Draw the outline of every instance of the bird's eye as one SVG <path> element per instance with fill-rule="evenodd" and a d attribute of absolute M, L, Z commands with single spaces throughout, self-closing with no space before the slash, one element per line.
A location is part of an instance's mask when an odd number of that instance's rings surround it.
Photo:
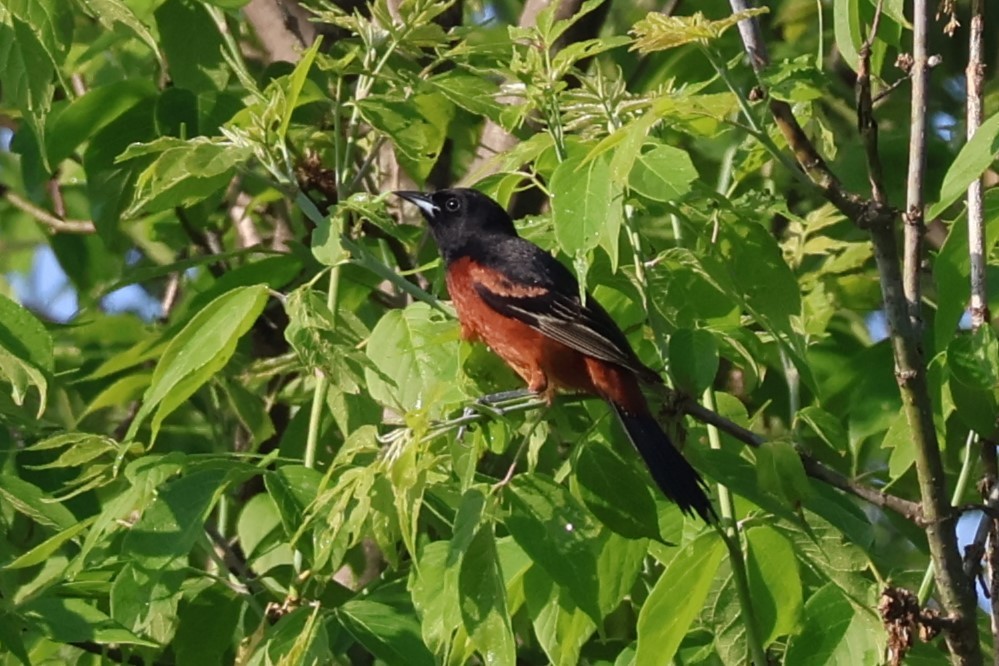
<path fill-rule="evenodd" d="M 452 212 L 457 212 L 460 208 L 460 203 L 459 199 L 455 198 L 448 198 L 444 203 L 444 207 L 447 211 Z"/>

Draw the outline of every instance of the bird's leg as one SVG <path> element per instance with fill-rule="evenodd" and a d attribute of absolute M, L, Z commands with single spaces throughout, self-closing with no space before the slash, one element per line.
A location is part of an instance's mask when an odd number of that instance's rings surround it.
<path fill-rule="evenodd" d="M 514 389 L 481 396 L 464 408 L 461 419 L 465 420 L 481 412 L 485 412 L 493 416 L 502 416 L 505 412 L 503 404 L 515 401 L 519 401 L 535 394 L 528 389 Z M 462 439 L 466 430 L 466 425 L 462 424 L 457 433 L 457 439 Z"/>

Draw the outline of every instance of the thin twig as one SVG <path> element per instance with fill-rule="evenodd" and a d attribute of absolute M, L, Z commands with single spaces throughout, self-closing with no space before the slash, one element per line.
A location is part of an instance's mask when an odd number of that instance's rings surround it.
<path fill-rule="evenodd" d="M 903 283 L 910 323 L 918 336 L 922 328 L 921 307 L 921 286 L 922 238 L 925 224 L 924 213 L 924 183 L 926 140 L 926 113 L 928 94 L 928 76 L 929 72 L 927 50 L 929 15 L 928 0 L 913 0 L 913 62 L 910 74 L 912 80 L 906 209 L 903 216 L 904 228 Z"/>
<path fill-rule="evenodd" d="M 827 200 L 831 202 L 850 219 L 861 221 L 866 219 L 870 213 L 861 197 L 846 190 L 809 139 L 795 117 L 789 104 L 769 96 L 769 108 L 776 124 L 784 136 L 798 163 Z M 757 19 L 751 17 L 738 22 L 738 28 L 751 65 L 758 76 L 770 61 Z M 750 7 L 748 0 L 730 0 L 730 5 L 734 13 L 748 11 Z"/>
<path fill-rule="evenodd" d="M 63 219 L 41 208 L 7 188 L 0 186 L 0 195 L 15 207 L 26 213 L 45 226 L 54 233 L 91 234 L 96 233 L 96 228 L 93 222 L 88 220 Z"/>
<path fill-rule="evenodd" d="M 984 222 L 982 198 L 982 181 L 979 177 L 969 185 L 967 198 L 971 287 L 970 310 L 972 327 L 976 330 L 989 320 L 986 280 L 986 264 Z M 983 48 L 984 0 L 972 0 L 972 16 L 970 25 L 969 60 L 966 72 L 967 92 L 966 113 L 968 142 L 974 136 L 982 122 L 984 73 Z"/>
<path fill-rule="evenodd" d="M 922 510 L 918 503 L 869 487 L 834 470 L 799 449 L 798 452 L 808 476 L 824 482 L 836 488 L 866 501 L 876 506 L 890 510 L 917 524 L 922 524 Z M 700 422 L 711 425 L 740 441 L 753 447 L 758 447 L 765 443 L 765 438 L 707 409 L 692 399 L 687 399 L 679 403 L 679 409 Z"/>
<path fill-rule="evenodd" d="M 868 170 L 868 176 L 871 187 L 872 199 L 881 206 L 888 206 L 883 183 L 883 175 L 878 146 L 878 127 L 874 112 L 871 87 L 871 77 L 870 66 L 872 46 L 878 29 L 882 12 L 882 0 L 879 0 L 869 33 L 860 50 L 856 85 L 857 91 L 857 113 L 858 129 L 864 144 Z"/>

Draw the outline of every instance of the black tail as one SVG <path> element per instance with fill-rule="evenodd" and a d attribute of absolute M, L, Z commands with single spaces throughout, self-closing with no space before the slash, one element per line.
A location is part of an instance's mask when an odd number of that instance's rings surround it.
<path fill-rule="evenodd" d="M 708 523 L 718 518 L 705 490 L 706 484 L 697 472 L 675 447 L 670 439 L 651 415 L 637 415 L 629 413 L 619 406 L 612 404 L 615 412 L 633 444 L 645 462 L 653 478 L 666 496 L 678 505 L 685 514 L 692 515 L 695 511 Z"/>

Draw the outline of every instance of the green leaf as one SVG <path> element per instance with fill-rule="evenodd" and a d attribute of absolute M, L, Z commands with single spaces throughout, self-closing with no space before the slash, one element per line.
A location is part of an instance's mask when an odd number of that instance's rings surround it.
<path fill-rule="evenodd" d="M 645 537 L 656 539 L 660 538 L 657 510 L 650 486 L 646 479 L 633 464 L 620 457 L 611 447 L 594 442 L 579 448 L 574 467 L 580 495 L 587 508 L 609 529 L 623 536 L 635 539 Z"/>
<path fill-rule="evenodd" d="M 643 53 L 672 49 L 685 44 L 696 42 L 705 43 L 718 38 L 727 30 L 742 20 L 770 12 L 768 8 L 757 8 L 734 13 L 720 20 L 709 20 L 700 11 L 690 15 L 673 16 L 653 11 L 633 26 L 631 33 L 636 36 L 634 48 Z"/>
<path fill-rule="evenodd" d="M 859 68 L 859 49 L 862 44 L 864 37 L 861 31 L 860 0 L 834 0 L 833 5 L 834 32 L 836 44 L 844 60 L 855 71 Z"/>
<path fill-rule="evenodd" d="M 761 79 L 769 95 L 774 98 L 792 103 L 807 102 L 822 98 L 825 93 L 825 78 L 823 73 L 814 66 L 814 58 L 810 55 L 804 55 L 795 59 L 770 64 L 761 75 Z"/>
<path fill-rule="evenodd" d="M 113 458 L 120 450 L 118 442 L 112 438 L 107 436 L 80 432 L 67 432 L 41 441 L 31 446 L 29 450 L 37 451 L 61 448 L 67 449 L 56 459 L 44 464 L 27 466 L 31 469 L 46 469 L 73 468 L 82 466 L 104 454 L 109 454 Z"/>
<path fill-rule="evenodd" d="M 805 338 L 801 329 L 801 295 L 797 279 L 784 259 L 780 247 L 770 233 L 761 225 L 753 223 L 734 223 L 720 226 L 719 240 L 716 244 L 717 253 L 699 258 L 705 278 L 732 294 L 760 325 L 773 335 L 780 346 L 790 357 L 805 384 L 814 389 L 816 385 L 811 366 L 806 358 Z"/>
<path fill-rule="evenodd" d="M 636 156 L 628 178 L 628 187 L 652 201 L 674 202 L 680 199 L 691 190 L 691 184 L 698 179 L 698 174 L 687 152 L 679 148 L 657 143 L 647 142 Z"/>
<path fill-rule="evenodd" d="M 979 178 L 983 173 L 999 156 L 999 111 L 987 119 L 979 128 L 974 135 L 962 148 L 948 169 L 943 181 L 938 202 L 930 206 L 926 214 L 926 219 L 934 219 L 959 198 L 963 196 L 971 182 Z"/>
<path fill-rule="evenodd" d="M 968 250 L 968 230 L 966 210 L 950 227 L 948 235 L 933 263 L 933 276 L 938 292 L 949 297 L 938 299 L 937 313 L 934 319 L 934 342 L 936 351 L 945 349 L 953 336 L 970 296 L 970 260 Z M 999 189 L 993 188 L 986 191 L 983 198 L 983 215 L 985 226 L 985 254 L 990 255 L 999 237 Z"/>
<path fill-rule="evenodd" d="M 54 70 L 62 65 L 73 42 L 74 20 L 69 3 L 52 0 L 6 0 L 6 7 L 16 22 L 21 22 L 30 29 L 31 37 L 44 51 Z"/>
<path fill-rule="evenodd" d="M 524 577 L 524 595 L 528 614 L 531 618 L 535 634 L 550 663 L 560 666 L 570 666 L 580 663 L 580 654 L 583 646 L 593 634 L 597 626 L 595 622 L 575 604 L 570 594 L 563 588 L 558 588 L 541 567 L 529 568 Z"/>
<path fill-rule="evenodd" d="M 946 356 L 950 379 L 949 385 L 957 412 L 963 422 L 984 437 L 991 437 L 996 430 L 999 411 L 996 393 L 999 388 L 999 343 L 991 326 L 983 325 L 976 331 L 955 337 L 948 347 Z"/>
<path fill-rule="evenodd" d="M 217 298 L 196 314 L 172 340 L 157 363 L 149 389 L 145 393 L 142 406 L 125 439 L 134 439 L 142 422 L 155 410 L 152 426 L 154 440 L 162 421 L 213 376 L 224 367 L 235 351 L 238 339 L 249 330 L 265 306 L 267 298 L 267 288 L 263 285 L 237 288 Z"/>
<path fill-rule="evenodd" d="M 126 533 L 122 548 L 124 553 L 142 569 L 152 572 L 163 569 L 182 558 L 186 558 L 204 530 L 204 523 L 224 489 L 229 475 L 227 470 L 218 468 L 193 471 L 171 481 L 159 490 L 155 501 L 145 510 L 137 523 Z"/>
<path fill-rule="evenodd" d="M 424 183 L 441 152 L 449 123 L 454 115 L 454 105 L 442 94 L 434 92 L 417 94 L 406 100 L 374 95 L 357 102 L 362 116 L 376 129 L 387 135 L 392 141 L 399 162 L 411 177 L 419 183 Z"/>
<path fill-rule="evenodd" d="M 0 614 L 0 647 L 8 654 L 19 661 L 24 666 L 31 666 L 32 662 L 28 654 L 23 641 L 19 617 L 8 611 L 2 611 Z"/>
<path fill-rule="evenodd" d="M 61 531 L 69 529 L 77 523 L 76 517 L 62 504 L 55 501 L 45 493 L 42 489 L 35 485 L 12 475 L 0 475 L 0 499 L 11 506 L 17 511 L 27 516 L 38 523 Z"/>
<path fill-rule="evenodd" d="M 915 463 L 915 449 L 907 416 L 904 412 L 900 411 L 892 422 L 882 441 L 882 447 L 891 449 L 889 460 L 889 474 L 891 479 L 899 479 Z"/>
<path fill-rule="evenodd" d="M 437 90 L 454 104 L 474 114 L 487 117 L 494 120 L 498 120 L 501 107 L 495 98 L 499 91 L 498 84 L 486 77 L 476 75 L 456 69 L 436 75 L 427 80 L 426 84 Z"/>
<path fill-rule="evenodd" d="M 516 647 L 506 600 L 506 591 L 497 553 L 492 523 L 483 523 L 475 534 L 462 558 L 458 586 L 461 602 L 461 613 L 465 629 L 486 664 L 513 664 L 516 660 Z"/>
<path fill-rule="evenodd" d="M 223 191 L 235 172 L 236 167 L 247 161 L 253 155 L 250 148 L 232 146 L 223 140 L 197 137 L 188 141 L 171 137 L 163 137 L 149 144 L 132 146 L 118 158 L 119 163 L 152 153 L 160 153 L 138 176 L 132 202 L 125 216 L 136 216 L 142 211 L 151 212 L 171 209 L 177 206 L 192 205 Z"/>
<path fill-rule="evenodd" d="M 4 565 L 2 569 L 18 569 L 30 567 L 43 563 L 50 558 L 54 556 L 65 543 L 75 538 L 92 524 L 93 519 L 79 522 L 68 528 L 60 531 L 16 558 L 8 564 Z"/>
<path fill-rule="evenodd" d="M 245 602 L 224 586 L 214 585 L 201 591 L 191 599 L 183 599 L 177 613 L 179 623 L 172 645 L 178 662 L 194 666 L 211 666 L 224 662 L 225 653 L 234 648 L 234 637 L 239 635 L 237 629 Z"/>
<path fill-rule="evenodd" d="M 143 646 L 153 648 L 159 647 L 156 643 L 139 637 L 116 622 L 100 610 L 83 599 L 43 596 L 32 599 L 18 608 L 19 614 L 30 622 L 43 635 L 55 642 L 68 643 L 95 642 L 102 645 L 121 644 Z"/>
<path fill-rule="evenodd" d="M 789 542 L 781 534 L 766 526 L 750 528 L 746 533 L 748 544 L 748 554 L 747 563 L 749 586 L 757 622 L 763 644 L 768 645 L 781 636 L 794 633 L 802 619 L 803 589 L 795 553 Z"/>
<path fill-rule="evenodd" d="M 676 330 L 670 337 L 669 346 L 669 364 L 670 374 L 677 383 L 677 387 L 691 395 L 699 395 L 713 383 L 719 367 L 719 357 L 717 344 L 713 335 L 704 329 L 684 329 Z"/>
<path fill-rule="evenodd" d="M 24 361 L 50 374 L 54 370 L 53 340 L 43 324 L 29 311 L 17 303 L 0 294 L 0 346 Z"/>
<path fill-rule="evenodd" d="M 290 536 L 296 534 L 302 526 L 307 512 L 317 497 L 323 481 L 322 474 L 316 470 L 302 465 L 284 465 L 264 477 L 266 487 L 277 507 L 286 534 Z"/>
<path fill-rule="evenodd" d="M 0 70 L 0 84 L 3 88 L 4 99 L 9 100 L 24 116 L 31 131 L 22 130 L 18 133 L 28 138 L 33 133 L 37 142 L 43 146 L 45 135 L 45 117 L 51 108 L 55 86 L 53 80 L 55 68 L 32 26 L 10 14 L 5 5 L 0 5 L 0 60 L 4 65 Z M 47 170 L 50 165 L 38 165 Z M 24 5 L 27 0 L 21 0 L 19 4 Z M 56 3 L 51 0 L 45 6 Z"/>
<path fill-rule="evenodd" d="M 378 659 L 383 661 L 389 666 L 433 666 L 437 663 L 420 638 L 420 629 L 412 609 L 396 608 L 383 603 L 361 599 L 354 599 L 336 609 L 336 614 L 346 630 L 368 651 Z"/>
<path fill-rule="evenodd" d="M 76 148 L 141 101 L 153 98 L 157 89 L 148 81 L 133 79 L 121 81 L 116 81 L 90 90 L 80 97 L 74 100 L 58 114 L 51 116 L 46 129 L 46 150 L 50 164 L 58 164 L 71 155 Z"/>
<path fill-rule="evenodd" d="M 716 533 L 712 532 L 698 537 L 683 547 L 669 563 L 650 592 L 639 614 L 637 627 L 638 641 L 635 662 L 638 666 L 657 665 L 670 662 L 695 618 L 702 609 L 719 566 L 726 551 L 724 543 Z"/>
<path fill-rule="evenodd" d="M 404 310 L 393 310 L 380 319 L 371 334 L 366 348 L 369 358 L 381 375 L 369 369 L 365 370 L 369 390 L 373 398 L 384 404 L 396 406 L 407 412 L 419 408 L 431 409 L 436 412 L 462 400 L 463 394 L 454 379 L 459 373 L 457 330 L 452 322 L 445 321 L 441 315 L 424 303 L 413 303 Z"/>
<path fill-rule="evenodd" d="M 5 380 L 11 384 L 11 395 L 14 403 L 19 406 L 24 404 L 29 386 L 35 386 L 39 393 L 39 405 L 35 416 L 40 419 L 45 410 L 47 399 L 48 383 L 43 373 L 33 365 L 11 353 L 0 345 L 0 380 Z"/>
<path fill-rule="evenodd" d="M 293 113 L 298 104 L 299 97 L 308 75 L 322 42 L 321 34 L 302 55 L 289 78 L 289 86 L 285 101 L 285 105 L 277 135 L 282 142 L 286 137 Z"/>
<path fill-rule="evenodd" d="M 621 186 L 611 178 L 609 154 L 603 154 L 587 162 L 584 155 L 569 158 L 557 166 L 552 176 L 550 186 L 555 236 L 560 248 L 571 256 L 578 256 L 595 248 L 603 238 L 617 235 L 623 219 L 623 191 Z"/>
<path fill-rule="evenodd" d="M 418 615 L 421 619 L 421 634 L 426 645 L 436 653 L 444 653 L 450 645 L 456 632 L 463 624 L 457 589 L 458 582 L 456 573 L 448 565 L 450 545 L 447 541 L 438 541 L 427 544 L 423 549 L 418 559 L 418 566 L 412 567 L 412 599 Z"/>
<path fill-rule="evenodd" d="M 800 428 L 800 424 L 804 424 L 832 450 L 837 451 L 843 450 L 848 440 L 842 420 L 818 406 L 812 405 L 798 411 L 795 417 L 795 426 Z"/>
<path fill-rule="evenodd" d="M 602 620 L 599 605 L 599 587 L 596 558 L 591 546 L 598 530 L 587 512 L 565 488 L 546 477 L 536 474 L 516 476 L 511 483 L 508 498 L 511 513 L 503 520 L 514 539 L 536 564 L 542 567 L 554 581 L 570 594 L 576 604 L 596 622 Z"/>
<path fill-rule="evenodd" d="M 188 0 L 167 0 L 154 11 L 161 45 L 166 56 L 171 78 L 175 86 L 197 92 L 224 89 L 229 80 L 231 70 L 222 55 L 225 48 L 224 41 L 210 13 L 202 4 Z M 198 39 L 192 39 L 191 34 L 196 34 Z"/>
<path fill-rule="evenodd" d="M 795 507 L 810 496 L 811 488 L 800 457 L 792 444 L 785 441 L 772 440 L 755 449 L 758 486 L 765 491 L 785 500 Z"/>
<path fill-rule="evenodd" d="M 92 17 L 96 19 L 109 31 L 114 30 L 115 24 L 120 24 L 126 27 L 149 47 L 161 64 L 163 63 L 163 56 L 158 43 L 147 25 L 137 18 L 134 12 L 121 0 L 80 0 Z"/>
<path fill-rule="evenodd" d="M 818 666 L 848 666 L 881 662 L 884 648 L 884 632 L 877 617 L 868 610 L 855 607 L 839 589 L 831 584 L 827 584 L 811 595 L 804 608 L 803 625 L 800 633 L 792 636 L 788 643 L 785 660 L 789 664 L 806 664 Z"/>

